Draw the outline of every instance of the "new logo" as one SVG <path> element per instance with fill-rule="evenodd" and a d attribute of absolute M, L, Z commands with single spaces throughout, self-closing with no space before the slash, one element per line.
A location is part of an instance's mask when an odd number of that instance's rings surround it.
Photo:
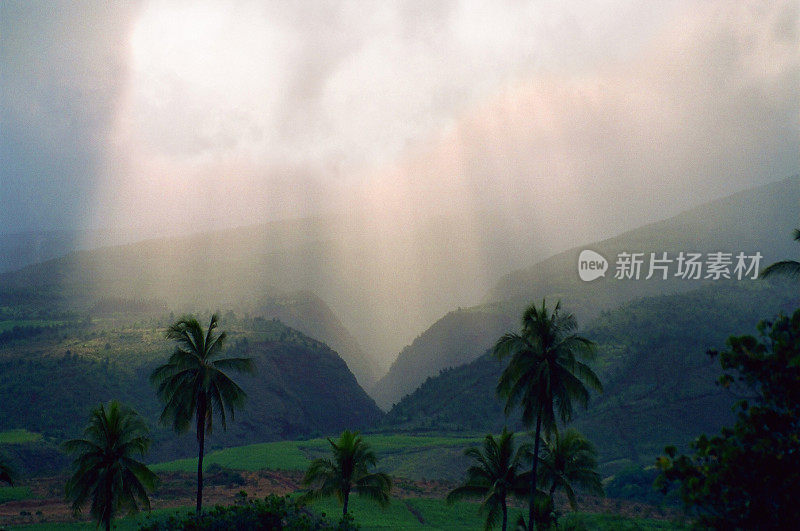
<path fill-rule="evenodd" d="M 596 252 L 588 249 L 581 252 L 578 259 L 578 272 L 581 280 L 588 282 L 604 276 L 608 268 L 608 262 L 603 256 Z"/>

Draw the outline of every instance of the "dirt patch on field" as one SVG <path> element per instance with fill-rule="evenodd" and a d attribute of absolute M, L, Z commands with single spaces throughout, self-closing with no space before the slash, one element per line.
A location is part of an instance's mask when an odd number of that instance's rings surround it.
<path fill-rule="evenodd" d="M 204 506 L 209 507 L 218 504 L 228 505 L 233 504 L 238 493 L 245 491 L 250 498 L 263 498 L 271 494 L 283 495 L 300 490 L 303 473 L 299 471 L 262 470 L 258 471 L 228 471 L 224 474 L 207 474 L 205 478 L 204 497 Z M 86 521 L 86 518 L 77 519 L 73 517 L 69 505 L 64 501 L 63 492 L 65 477 L 52 477 L 26 481 L 19 486 L 31 487 L 33 499 L 10 501 L 0 505 L 0 527 L 23 524 L 46 522 Z M 582 512 L 611 513 L 640 518 L 667 519 L 672 520 L 682 516 L 679 510 L 623 500 L 584 496 L 578 498 L 579 508 Z M 196 476 L 187 472 L 160 473 L 161 484 L 151 497 L 152 509 L 182 507 L 193 507 L 195 503 Z M 430 480 L 419 481 L 402 478 L 393 478 L 393 496 L 400 498 L 443 498 L 457 485 L 453 482 Z M 565 496 L 555 500 L 562 514 L 570 511 Z M 421 522 L 423 516 L 412 510 Z M 525 504 L 512 503 L 521 506 Z"/>

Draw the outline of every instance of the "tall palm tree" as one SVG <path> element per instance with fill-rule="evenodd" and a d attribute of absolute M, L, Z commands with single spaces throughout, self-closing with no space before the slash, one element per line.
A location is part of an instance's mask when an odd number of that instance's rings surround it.
<path fill-rule="evenodd" d="M 333 454 L 332 458 L 320 458 L 312 462 L 303 479 L 303 484 L 313 489 L 303 497 L 308 500 L 331 496 L 336 496 L 343 505 L 343 517 L 348 513 L 349 495 L 353 492 L 376 501 L 383 507 L 388 506 L 391 487 L 391 479 L 387 474 L 379 472 L 370 472 L 370 468 L 376 465 L 376 455 L 358 433 L 345 430 L 337 441 L 327 438 Z"/>
<path fill-rule="evenodd" d="M 482 450 L 474 447 L 466 450 L 465 454 L 477 463 L 467 469 L 467 477 L 464 484 L 451 491 L 447 497 L 447 502 L 452 503 L 456 500 L 479 497 L 483 499 L 480 509 L 481 513 L 486 515 L 485 529 L 490 530 L 497 522 L 498 517 L 502 516 L 502 530 L 506 531 L 508 519 L 507 496 L 525 497 L 528 489 L 519 474 L 523 460 L 529 458 L 530 446 L 525 444 L 515 449 L 514 434 L 505 428 L 496 440 L 491 433 L 485 437 Z"/>
<path fill-rule="evenodd" d="M 800 278 L 800 261 L 792 260 L 784 260 L 772 264 L 766 268 L 761 273 L 761 277 L 767 277 L 775 275 L 786 275 L 793 278 Z M 793 239 L 796 241 L 800 241 L 800 229 L 794 229 L 793 234 Z"/>
<path fill-rule="evenodd" d="M 577 504 L 574 487 L 578 486 L 593 494 L 602 495 L 603 491 L 601 479 L 596 470 L 598 463 L 596 450 L 590 441 L 574 428 L 570 428 L 560 434 L 557 430 L 553 430 L 545 442 L 540 463 L 542 470 L 540 484 L 544 483 L 549 485 L 549 496 L 551 500 L 558 488 L 564 491 L 573 510 L 577 509 Z"/>
<path fill-rule="evenodd" d="M 157 386 L 157 394 L 165 405 L 160 417 L 162 424 L 171 424 L 176 432 L 181 433 L 188 431 L 194 421 L 199 451 L 198 457 L 196 511 L 199 517 L 202 509 L 203 471 L 204 446 L 206 433 L 212 433 L 214 413 L 219 419 L 224 430 L 227 426 L 226 412 L 233 419 L 235 409 L 244 407 L 246 393 L 224 372 L 229 370 L 252 373 L 254 368 L 251 358 L 220 358 L 227 336 L 225 332 L 215 333 L 219 320 L 215 313 L 211 318 L 208 328 L 205 332 L 197 319 L 191 316 L 183 316 L 167 329 L 166 337 L 175 341 L 177 345 L 168 362 L 155 369 L 151 375 L 151 382 Z"/>
<path fill-rule="evenodd" d="M 16 472 L 6 460 L 0 455 L 0 482 L 4 482 L 9 484 L 13 486 L 16 479 Z"/>
<path fill-rule="evenodd" d="M 571 313 L 561 313 L 560 300 L 550 314 L 543 299 L 540 309 L 534 303 L 524 311 L 522 318 L 522 329 L 520 333 L 507 333 L 498 340 L 494 347 L 494 355 L 500 359 L 511 357 L 497 385 L 497 394 L 506 399 L 505 412 L 507 416 L 517 405 L 521 406 L 523 423 L 529 428 L 535 423 L 534 453 L 530 480 L 528 525 L 532 531 L 536 495 L 538 458 L 542 426 L 549 433 L 556 425 L 556 415 L 564 422 L 568 422 L 573 414 L 573 400 L 586 407 L 589 399 L 589 387 L 601 392 L 602 386 L 596 374 L 583 362 L 594 359 L 594 342 L 576 334 L 577 321 Z"/>
<path fill-rule="evenodd" d="M 142 462 L 135 460 L 136 454 L 143 456 L 147 451 L 151 442 L 146 424 L 136 412 L 116 401 L 111 401 L 107 408 L 101 404 L 91 412 L 90 421 L 83 434 L 83 438 L 68 441 L 63 445 L 65 452 L 76 455 L 72 468 L 72 475 L 66 483 L 66 496 L 72 503 L 72 511 L 78 515 L 88 502 L 92 517 L 110 531 L 112 519 L 121 511 L 135 512 L 141 508 L 150 509 L 148 491 L 154 489 L 158 479 Z"/>

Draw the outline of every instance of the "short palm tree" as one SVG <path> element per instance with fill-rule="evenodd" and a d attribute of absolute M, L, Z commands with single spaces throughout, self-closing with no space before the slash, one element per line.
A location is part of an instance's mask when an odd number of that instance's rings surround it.
<path fill-rule="evenodd" d="M 4 482 L 9 484 L 13 486 L 16 479 L 16 474 L 14 470 L 8 462 L 0 455 L 0 482 Z"/>
<path fill-rule="evenodd" d="M 157 394 L 165 405 L 160 417 L 162 424 L 171 424 L 177 433 L 187 432 L 194 421 L 199 451 L 198 457 L 196 511 L 199 516 L 202 508 L 203 474 L 203 460 L 206 433 L 212 433 L 214 413 L 218 416 L 223 428 L 227 427 L 226 409 L 232 419 L 235 410 L 242 408 L 246 398 L 245 392 L 225 373 L 230 370 L 251 373 L 254 369 L 251 358 L 220 358 L 227 337 L 225 332 L 215 333 L 218 323 L 218 315 L 213 315 L 205 332 L 195 317 L 183 316 L 168 328 L 166 337 L 178 343 L 168 362 L 155 369 L 151 375 L 151 380 L 157 387 Z"/>
<path fill-rule="evenodd" d="M 794 278 L 800 278 L 800 261 L 792 260 L 784 260 L 772 264 L 766 268 L 761 273 L 761 277 L 768 277 L 776 275 L 785 275 Z M 800 229 L 794 229 L 793 234 L 793 239 L 796 241 L 800 241 Z"/>
<path fill-rule="evenodd" d="M 336 496 L 343 505 L 343 517 L 348 513 L 349 495 L 353 492 L 376 501 L 383 507 L 388 506 L 391 487 L 391 480 L 388 475 L 380 472 L 369 472 L 376 464 L 376 455 L 358 433 L 345 430 L 337 441 L 327 438 L 333 454 L 332 458 L 320 458 L 312 462 L 303 479 L 303 484 L 312 489 L 303 497 L 308 500 L 331 496 Z"/>
<path fill-rule="evenodd" d="M 151 442 L 148 429 L 143 419 L 135 411 L 113 400 L 107 408 L 101 404 L 92 411 L 90 421 L 83 434 L 83 438 L 67 441 L 63 446 L 65 451 L 76 456 L 72 466 L 72 474 L 66 485 L 66 497 L 72 501 L 72 511 L 78 515 L 86 504 L 90 504 L 90 515 L 108 531 L 114 517 L 122 511 L 135 512 L 142 508 L 150 510 L 148 492 L 155 488 L 158 478 L 141 462 L 134 459 L 137 455 L 142 456 L 146 453 Z"/>
<path fill-rule="evenodd" d="M 590 441 L 574 428 L 570 428 L 561 433 L 554 429 L 544 443 L 543 451 L 540 459 L 541 475 L 539 482 L 549 488 L 549 496 L 552 500 L 556 490 L 563 490 L 573 511 L 578 507 L 574 489 L 576 485 L 593 494 L 603 495 L 602 481 L 596 470 L 598 464 L 596 450 Z"/>
<path fill-rule="evenodd" d="M 507 333 L 498 340 L 494 347 L 494 355 L 500 359 L 511 357 L 509 363 L 501 375 L 497 388 L 498 394 L 506 400 L 505 407 L 506 416 L 518 405 L 522 408 L 522 421 L 529 428 L 535 423 L 534 448 L 530 481 L 528 526 L 533 530 L 537 480 L 537 469 L 542 426 L 547 433 L 556 427 L 556 415 L 565 423 L 573 416 L 573 400 L 586 407 L 589 399 L 589 387 L 601 392 L 602 386 L 596 374 L 583 362 L 594 359 L 595 346 L 593 342 L 576 334 L 577 322 L 573 314 L 561 312 L 560 301 L 550 314 L 544 301 L 539 309 L 534 303 L 526 309 L 522 318 L 522 329 L 520 333 Z"/>
<path fill-rule="evenodd" d="M 496 440 L 491 433 L 484 438 L 483 450 L 474 447 L 466 450 L 464 454 L 477 463 L 469 467 L 464 484 L 451 491 L 446 498 L 448 503 L 467 498 L 482 498 L 480 512 L 486 516 L 485 529 L 491 529 L 496 525 L 498 518 L 502 517 L 501 530 L 506 531 L 508 519 L 507 498 L 511 496 L 524 498 L 529 490 L 520 477 L 522 462 L 529 457 L 530 448 L 527 444 L 515 449 L 514 434 L 505 428 Z"/>

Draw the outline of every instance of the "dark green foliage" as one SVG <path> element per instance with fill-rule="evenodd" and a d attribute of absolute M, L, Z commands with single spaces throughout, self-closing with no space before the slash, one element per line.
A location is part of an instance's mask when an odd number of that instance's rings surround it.
<path fill-rule="evenodd" d="M 70 355 L 58 357 L 11 358 L 0 361 L 0 429 L 24 428 L 53 437 L 75 437 L 93 403 L 108 401 L 113 397 L 138 405 L 142 400 L 136 396 L 142 390 L 118 366 Z"/>
<path fill-rule="evenodd" d="M 150 385 L 148 380 L 167 344 L 162 334 L 150 324 L 138 326 L 122 321 L 105 328 L 95 325 L 88 328 L 69 326 L 62 331 L 66 339 L 48 337 L 44 334 L 0 348 L 0 431 L 23 427 L 44 435 L 44 441 L 7 449 L 7 453 L 25 476 L 62 469 L 68 462 L 56 448 L 64 439 L 78 436 L 87 415 L 96 404 L 116 398 L 134 408 L 151 423 L 153 443 L 149 456 L 156 461 L 192 456 L 187 449 L 195 445 L 189 437 L 176 437 L 170 428 L 159 426 L 157 420 L 163 408 L 155 394 L 143 392 Z M 383 416 L 374 403 L 359 386 L 341 358 L 324 344 L 287 327 L 279 322 L 265 321 L 272 332 L 268 338 L 256 340 L 260 334 L 252 320 L 239 319 L 227 352 L 230 357 L 251 357 L 256 365 L 257 375 L 241 375 L 236 381 L 247 391 L 250 398 L 235 423 L 230 423 L 226 432 L 217 429 L 207 440 L 209 449 L 304 437 L 340 431 L 346 427 L 368 428 Z M 112 350 L 105 350 L 104 343 L 110 343 Z M 283 331 L 284 341 L 277 340 Z"/>
<path fill-rule="evenodd" d="M 304 531 L 322 530 L 343 531 L 353 531 L 359 529 L 350 517 L 345 517 L 337 524 L 333 524 L 321 516 L 307 509 L 290 498 L 271 495 L 263 499 L 247 500 L 244 496 L 242 501 L 236 505 L 228 506 L 217 506 L 198 517 L 192 513 L 179 517 L 174 516 L 142 526 L 140 531 L 176 531 L 180 530 L 213 531 L 237 531 L 245 529 L 256 531 L 275 531 L 279 530 Z"/>
<path fill-rule="evenodd" d="M 573 415 L 573 400 L 587 408 L 590 394 L 588 390 L 602 391 L 600 380 L 590 367 L 583 362 L 594 359 L 594 342 L 576 334 L 577 322 L 571 313 L 562 313 L 559 301 L 550 313 L 543 299 L 540 309 L 534 303 L 523 313 L 521 333 L 507 333 L 496 342 L 493 353 L 498 359 L 510 358 L 509 362 L 501 375 L 496 388 L 499 395 L 506 400 L 504 411 L 507 416 L 518 405 L 522 411 L 522 422 L 529 428 L 535 421 L 533 460 L 530 478 L 529 524 L 533 530 L 538 478 L 537 473 L 542 427 L 548 435 L 557 428 L 556 421 L 569 422 Z"/>
<path fill-rule="evenodd" d="M 448 504 L 458 500 L 478 498 L 482 500 L 479 512 L 486 517 L 485 529 L 489 530 L 497 524 L 497 520 L 501 519 L 501 527 L 503 531 L 507 530 L 508 516 L 507 497 L 512 496 L 523 500 L 528 493 L 528 485 L 522 476 L 522 468 L 523 462 L 530 459 L 530 446 L 524 444 L 517 448 L 514 439 L 514 433 L 504 429 L 496 440 L 491 433 L 485 437 L 483 448 L 468 448 L 464 454 L 472 460 L 474 464 L 468 468 L 466 478 L 462 485 L 451 491 L 447 497 Z"/>
<path fill-rule="evenodd" d="M 227 416 L 233 417 L 235 410 L 243 408 L 246 397 L 245 391 L 227 375 L 226 371 L 252 373 L 254 369 L 252 359 L 239 357 L 221 358 L 227 336 L 225 332 L 215 333 L 219 317 L 214 313 L 205 332 L 197 319 L 188 315 L 173 323 L 167 330 L 167 338 L 178 343 L 167 363 L 156 368 L 151 375 L 151 381 L 157 385 L 157 394 L 165 405 L 160 417 L 161 424 L 172 424 L 174 430 L 179 433 L 186 432 L 194 422 L 199 451 L 197 498 L 196 511 L 198 515 L 202 512 L 203 468 L 203 459 L 205 448 L 205 434 L 212 432 L 214 416 L 218 417 L 223 429 L 227 429 Z"/>
<path fill-rule="evenodd" d="M 205 471 L 205 483 L 208 485 L 222 485 L 230 488 L 238 486 L 243 486 L 247 483 L 244 477 L 237 471 L 224 467 L 221 465 L 214 463 L 207 467 Z"/>
<path fill-rule="evenodd" d="M 376 455 L 358 433 L 345 430 L 337 441 L 328 438 L 333 457 L 316 459 L 310 465 L 303 479 L 303 484 L 311 489 L 303 498 L 311 500 L 334 495 L 343 505 L 343 517 L 347 515 L 350 492 L 355 493 L 377 502 L 382 506 L 388 505 L 392 483 L 389 475 L 379 472 L 371 472 L 377 461 Z"/>
<path fill-rule="evenodd" d="M 76 455 L 72 467 L 72 474 L 66 485 L 66 496 L 72 503 L 72 510 L 77 515 L 88 503 L 91 516 L 108 530 L 113 519 L 121 512 L 135 512 L 142 508 L 150 509 L 148 491 L 155 489 L 158 479 L 144 464 L 136 460 L 136 456 L 144 456 L 150 445 L 148 429 L 142 418 L 134 411 L 116 401 L 111 401 L 107 407 L 102 404 L 92 411 L 90 422 L 84 431 L 84 437 L 64 442 L 64 451 Z"/>
<path fill-rule="evenodd" d="M 539 482 L 540 487 L 548 490 L 550 499 L 558 491 L 563 491 L 566 495 L 572 510 L 577 510 L 577 502 L 575 492 L 576 486 L 587 493 L 602 496 L 603 490 L 601 479 L 597 471 L 597 453 L 592 443 L 579 432 L 572 427 L 562 433 L 557 430 L 553 431 L 544 442 L 540 459 L 541 475 Z"/>
<path fill-rule="evenodd" d="M 597 343 L 596 371 L 604 383 L 604 393 L 591 402 L 588 412 L 576 414 L 573 425 L 597 445 L 601 463 L 625 458 L 640 463 L 651 463 L 669 442 L 691 439 L 704 431 L 715 431 L 734 417 L 729 410 L 735 398 L 713 382 L 721 373 L 718 365 L 703 354 L 707 349 L 720 344 L 734 331 L 752 329 L 759 318 L 790 307 L 796 298 L 784 282 L 771 281 L 734 285 L 728 284 L 702 288 L 688 293 L 639 299 L 612 311 L 605 312 L 591 323 L 581 334 Z M 486 354 L 469 364 L 447 370 L 425 382 L 419 389 L 398 403 L 385 417 L 387 426 L 412 430 L 430 428 L 499 431 L 506 421 L 514 430 L 524 427 L 517 418 L 504 419 L 502 402 L 495 396 L 494 387 L 505 366 Z M 605 475 L 613 474 L 617 469 L 600 467 Z"/>
<path fill-rule="evenodd" d="M 797 501 L 800 490 L 800 309 L 790 317 L 781 316 L 773 323 L 761 322 L 758 327 L 759 336 L 733 336 L 728 339 L 728 350 L 717 354 L 724 373 L 719 379 L 720 386 L 748 394 L 736 404 L 736 421 L 733 426 L 723 428 L 720 434 L 710 437 L 704 435 L 692 442 L 693 455 L 678 455 L 675 447 L 668 447 L 657 463 L 663 473 L 657 481 L 665 489 L 677 482 L 683 502 L 696 513 L 698 526 L 731 529 L 787 529 L 800 522 L 800 505 Z"/>
<path fill-rule="evenodd" d="M 680 502 L 676 489 L 670 489 L 666 494 L 655 488 L 654 483 L 659 473 L 658 469 L 654 466 L 641 466 L 629 465 L 616 473 L 605 486 L 606 496 L 610 498 L 623 499 L 657 505 L 674 505 Z"/>
<path fill-rule="evenodd" d="M 3 455 L 0 455 L 0 482 L 8 483 L 8 484 L 13 486 L 17 475 L 15 470 Z"/>

